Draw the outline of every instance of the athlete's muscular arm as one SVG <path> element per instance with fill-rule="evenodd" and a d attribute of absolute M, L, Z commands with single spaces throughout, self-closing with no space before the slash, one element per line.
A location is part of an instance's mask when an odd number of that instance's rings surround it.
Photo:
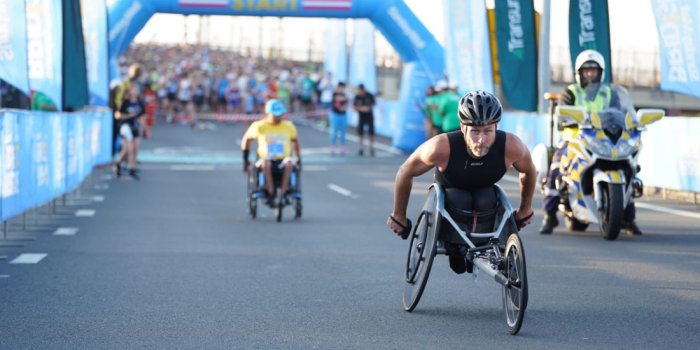
<path fill-rule="evenodd" d="M 508 133 L 506 143 L 506 167 L 509 168 L 511 164 L 520 174 L 520 205 L 518 211 L 517 219 L 521 219 L 529 216 L 533 212 L 532 205 L 532 201 L 536 184 L 536 170 L 529 151 L 526 145 L 515 135 Z M 531 218 L 524 223 L 527 224 L 531 223 Z"/>
<path fill-rule="evenodd" d="M 407 225 L 406 211 L 414 177 L 422 175 L 431 169 L 436 166 L 441 169 L 445 168 L 449 158 L 449 142 L 447 136 L 444 134 L 432 138 L 425 142 L 414 151 L 399 169 L 396 175 L 395 181 L 393 210 L 390 216 L 387 220 L 387 224 L 392 231 L 399 234 L 403 229 L 393 221 L 391 217 L 405 226 Z"/>

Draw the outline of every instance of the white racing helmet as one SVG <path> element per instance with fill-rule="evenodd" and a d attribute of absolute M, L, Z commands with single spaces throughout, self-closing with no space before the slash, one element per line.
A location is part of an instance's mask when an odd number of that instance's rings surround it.
<path fill-rule="evenodd" d="M 574 73 L 576 81 L 581 86 L 581 77 L 580 70 L 583 68 L 587 68 L 591 67 L 596 68 L 600 68 L 601 71 L 600 76 L 600 81 L 604 80 L 605 70 L 605 60 L 602 54 L 595 50 L 588 49 L 581 52 L 577 57 L 575 63 L 575 73 Z"/>

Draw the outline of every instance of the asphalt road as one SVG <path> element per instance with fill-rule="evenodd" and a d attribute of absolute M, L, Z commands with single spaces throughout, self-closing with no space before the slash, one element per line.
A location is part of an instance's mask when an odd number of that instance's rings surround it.
<path fill-rule="evenodd" d="M 570 234 L 561 227 L 548 237 L 536 233 L 543 213 L 537 210 L 534 224 L 521 231 L 527 259 L 530 299 L 520 335 L 508 336 L 502 311 L 500 287 L 490 280 L 451 273 L 445 256 L 437 256 L 422 302 L 412 314 L 402 310 L 403 273 L 408 244 L 392 234 L 384 224 L 391 208 L 393 176 L 405 157 L 382 150 L 373 158 L 355 156 L 356 143 L 349 141 L 349 157 L 327 156 L 327 135 L 310 126 L 298 128 L 305 152 L 303 177 L 304 216 L 296 221 L 288 208 L 281 223 L 275 222 L 272 210 L 262 206 L 255 221 L 248 216 L 238 142 L 243 125 L 221 125 L 195 130 L 179 125 L 158 125 L 153 139 L 143 142 L 141 181 L 114 178 L 109 169 L 96 169 L 81 188 L 60 201 L 9 221 L 7 235 L 10 239 L 33 237 L 33 241 L 0 240 L 0 306 L 0 349 L 190 348 L 281 349 L 422 349 L 434 348 L 591 349 L 696 349 L 700 339 L 700 212 L 699 206 L 643 199 L 639 202 L 683 211 L 689 217 L 639 208 L 638 217 L 645 235 L 604 242 L 593 227 L 584 233 Z M 431 178 L 427 175 L 415 180 L 409 211 L 416 214 Z M 517 206 L 517 184 L 507 179 L 501 182 Z"/>

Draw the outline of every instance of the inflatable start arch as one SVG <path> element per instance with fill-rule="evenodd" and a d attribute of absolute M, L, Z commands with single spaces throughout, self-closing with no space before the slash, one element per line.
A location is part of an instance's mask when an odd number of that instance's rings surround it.
<path fill-rule="evenodd" d="M 423 139 L 423 118 L 421 113 L 415 106 L 415 98 L 422 98 L 426 87 L 443 77 L 444 67 L 444 52 L 442 47 L 402 0 L 108 0 L 109 43 L 110 61 L 115 63 L 117 57 L 124 52 L 136 35 L 155 13 L 246 16 L 347 18 L 365 18 L 370 20 L 399 54 L 404 64 L 399 112 L 395 121 L 394 145 L 404 150 L 413 150 Z"/>

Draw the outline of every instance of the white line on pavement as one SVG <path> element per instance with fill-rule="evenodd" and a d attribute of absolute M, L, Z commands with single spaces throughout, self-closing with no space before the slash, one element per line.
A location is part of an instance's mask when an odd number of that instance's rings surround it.
<path fill-rule="evenodd" d="M 683 216 L 698 219 L 700 219 L 700 214 L 687 211 L 668 208 L 647 203 L 635 202 L 635 206 L 638 208 L 642 208 L 660 212 L 671 214 L 679 216 Z"/>
<path fill-rule="evenodd" d="M 650 210 L 679 216 L 683 216 L 698 219 L 700 219 L 700 213 L 695 213 L 683 210 L 673 209 L 651 204 L 637 201 L 635 201 L 635 206 L 638 208 L 642 208 Z M 504 182 L 505 181 L 518 183 L 520 178 L 513 176 L 508 175 L 503 177 Z"/>
<path fill-rule="evenodd" d="M 181 164 L 177 165 L 172 165 L 169 170 L 176 171 L 212 171 L 216 169 L 216 167 L 212 165 L 207 165 L 187 164 Z"/>
<path fill-rule="evenodd" d="M 109 185 L 107 184 L 96 184 L 95 186 L 94 184 L 94 189 L 97 190 L 105 190 L 109 189 Z"/>
<path fill-rule="evenodd" d="M 75 235 L 79 230 L 79 228 L 71 227 L 59 227 L 53 234 L 53 235 L 57 235 L 70 236 Z"/>
<path fill-rule="evenodd" d="M 16 258 L 9 263 L 12 264 L 36 264 L 41 261 L 41 260 L 47 256 L 47 254 L 41 253 L 24 253 L 22 254 L 21 254 Z"/>
<path fill-rule="evenodd" d="M 94 202 L 104 202 L 105 197 L 100 195 L 94 195 L 96 196 L 92 196 L 91 199 Z"/>
<path fill-rule="evenodd" d="M 80 217 L 91 217 L 95 215 L 96 210 L 92 209 L 80 209 L 75 212 L 75 216 Z"/>
<path fill-rule="evenodd" d="M 351 191 L 337 185 L 333 184 L 328 184 L 328 188 L 331 190 L 336 192 L 344 196 L 352 198 L 357 198 L 357 195 L 354 195 Z"/>

